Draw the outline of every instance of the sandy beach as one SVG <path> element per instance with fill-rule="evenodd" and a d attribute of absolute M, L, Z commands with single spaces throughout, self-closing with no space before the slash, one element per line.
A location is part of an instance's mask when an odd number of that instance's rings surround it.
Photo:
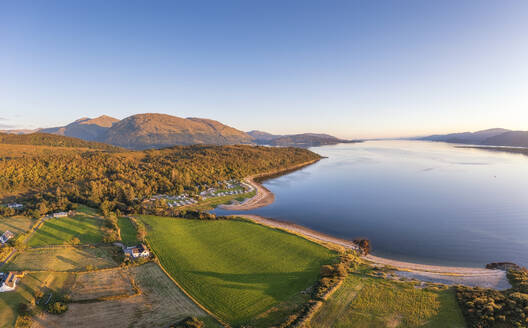
<path fill-rule="evenodd" d="M 460 284 L 474 287 L 493 288 L 500 290 L 509 289 L 511 286 L 506 276 L 506 272 L 502 270 L 493 270 L 482 268 L 476 268 L 445 266 L 429 265 L 406 262 L 383 258 L 372 255 L 367 255 L 362 258 L 375 265 L 382 266 L 390 266 L 396 268 L 396 274 L 401 277 L 409 279 L 414 279 L 427 282 L 443 283 L 449 285 L 455 285 Z M 243 215 L 242 217 L 246 218 L 256 223 L 264 225 L 269 227 L 281 229 L 304 237 L 310 240 L 325 244 L 332 244 L 338 247 L 343 247 L 349 249 L 358 249 L 357 245 L 351 241 L 338 238 L 327 235 L 296 224 L 276 220 L 255 215 Z"/>
<path fill-rule="evenodd" d="M 244 183 L 245 182 L 251 185 L 255 188 L 256 192 L 255 196 L 242 202 L 243 203 L 220 205 L 219 207 L 224 210 L 243 211 L 251 210 L 269 205 L 273 203 L 275 199 L 275 195 L 271 192 L 261 184 L 254 180 L 287 172 L 301 168 L 310 165 L 320 160 L 318 159 L 316 160 L 310 161 L 289 167 L 283 170 L 279 170 L 251 176 L 244 179 Z"/>

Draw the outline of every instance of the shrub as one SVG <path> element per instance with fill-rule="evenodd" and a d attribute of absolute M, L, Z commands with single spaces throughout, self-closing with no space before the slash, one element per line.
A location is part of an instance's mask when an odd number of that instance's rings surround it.
<path fill-rule="evenodd" d="M 63 302 L 57 301 L 58 302 L 50 303 L 48 306 L 48 312 L 54 314 L 60 314 L 66 312 L 68 308 L 68 306 L 67 304 Z"/>
<path fill-rule="evenodd" d="M 171 328 L 201 328 L 205 326 L 203 322 L 197 318 L 195 317 L 189 317 L 187 318 L 175 325 L 171 326 Z"/>

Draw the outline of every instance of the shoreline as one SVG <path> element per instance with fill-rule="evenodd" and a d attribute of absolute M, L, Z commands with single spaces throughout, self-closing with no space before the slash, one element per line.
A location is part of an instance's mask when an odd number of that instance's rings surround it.
<path fill-rule="evenodd" d="M 316 159 L 311 161 L 305 162 L 283 169 L 270 172 L 262 173 L 250 176 L 244 179 L 244 182 L 254 187 L 256 191 L 256 195 L 238 204 L 224 204 L 219 206 L 220 209 L 234 211 L 245 211 L 260 208 L 272 204 L 275 200 L 275 195 L 260 183 L 254 180 L 259 179 L 263 179 L 267 177 L 271 177 L 275 175 L 282 174 L 313 164 L 319 161 L 321 159 Z"/>
<path fill-rule="evenodd" d="M 396 275 L 403 278 L 450 285 L 455 285 L 459 284 L 476 287 L 493 288 L 499 290 L 504 290 L 512 287 L 511 286 L 506 276 L 506 271 L 497 269 L 476 268 L 448 266 L 430 265 L 400 261 L 376 256 L 368 254 L 360 257 L 376 266 L 388 266 L 396 268 Z M 318 243 L 332 246 L 329 248 L 344 248 L 353 250 L 357 250 L 358 246 L 352 241 L 347 240 L 335 237 L 292 223 L 249 214 L 243 214 L 241 215 L 231 215 L 234 217 L 241 217 L 249 220 L 254 223 L 263 225 L 271 228 L 280 229 Z"/>

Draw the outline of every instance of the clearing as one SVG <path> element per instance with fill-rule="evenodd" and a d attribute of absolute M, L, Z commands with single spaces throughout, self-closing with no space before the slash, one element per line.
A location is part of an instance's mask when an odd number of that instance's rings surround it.
<path fill-rule="evenodd" d="M 273 229 L 243 220 L 230 220 L 206 221 L 150 216 L 138 216 L 148 227 L 147 239 L 161 263 L 176 281 L 199 302 L 220 317 L 235 326 L 240 326 L 270 309 L 295 298 L 299 298 L 300 293 L 313 285 L 317 279 L 322 265 L 332 262 L 335 257 L 335 253 L 315 243 L 283 231 Z"/>
<path fill-rule="evenodd" d="M 124 244 L 128 246 L 134 245 L 138 243 L 137 237 L 137 233 L 136 229 L 131 221 L 128 217 L 120 217 L 118 220 L 118 224 L 120 229 L 121 239 L 123 243 Z"/>
<path fill-rule="evenodd" d="M 120 248 L 111 246 L 94 248 L 86 247 L 78 247 L 62 246 L 56 247 L 27 249 L 22 252 L 17 254 L 14 259 L 3 266 L 3 271 L 83 271 L 89 268 L 105 268 L 118 266 L 120 264 L 116 261 L 122 253 Z"/>
<path fill-rule="evenodd" d="M 465 322 L 456 300 L 453 289 L 416 288 L 412 283 L 391 281 L 384 278 L 373 277 L 361 272 L 350 273 L 342 285 L 323 305 L 310 322 L 310 328 L 345 327 L 356 327 L 360 328 L 377 327 L 410 327 L 447 328 L 465 328 Z"/>
<path fill-rule="evenodd" d="M 116 327 L 165 327 L 177 322 L 188 316 L 195 316 L 206 322 L 207 327 L 218 327 L 214 320 L 207 315 L 190 300 L 165 274 L 155 263 L 148 263 L 143 265 L 126 269 L 107 270 L 96 273 L 88 273 L 86 277 L 77 276 L 76 287 L 80 278 L 87 282 L 100 277 L 112 284 L 111 277 L 116 277 L 117 281 L 114 285 L 114 294 L 120 294 L 123 277 L 130 277 L 130 281 L 134 283 L 141 292 L 128 297 L 119 297 L 103 301 L 70 303 L 68 311 L 60 315 L 53 315 L 44 313 L 36 317 L 32 327 L 37 328 L 51 327 L 64 328 L 76 327 L 83 328 Z M 74 295 L 81 290 L 74 288 Z"/>
<path fill-rule="evenodd" d="M 97 218 L 85 216 L 84 214 L 79 214 L 72 217 L 70 217 L 47 219 L 43 225 L 33 234 L 28 243 L 28 247 L 35 247 L 51 245 L 61 245 L 69 243 L 74 237 L 79 238 L 81 244 L 93 244 L 102 242 L 102 235 L 101 226 L 104 220 Z"/>

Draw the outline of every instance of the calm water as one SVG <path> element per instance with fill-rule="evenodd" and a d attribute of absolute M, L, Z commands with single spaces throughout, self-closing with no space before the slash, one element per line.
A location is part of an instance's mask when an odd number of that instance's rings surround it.
<path fill-rule="evenodd" d="M 312 148 L 316 152 L 327 157 L 316 164 L 284 176 L 266 181 L 264 185 L 275 194 L 276 200 L 271 206 L 246 212 L 296 223 L 316 230 L 347 239 L 366 237 L 372 241 L 374 255 L 422 263 L 465 266 L 479 266 L 496 261 L 510 261 L 528 266 L 528 156 L 480 150 L 456 148 L 448 144 L 414 141 L 374 141 L 357 144 L 346 144 Z M 218 215 L 227 213 L 217 209 Z"/>

